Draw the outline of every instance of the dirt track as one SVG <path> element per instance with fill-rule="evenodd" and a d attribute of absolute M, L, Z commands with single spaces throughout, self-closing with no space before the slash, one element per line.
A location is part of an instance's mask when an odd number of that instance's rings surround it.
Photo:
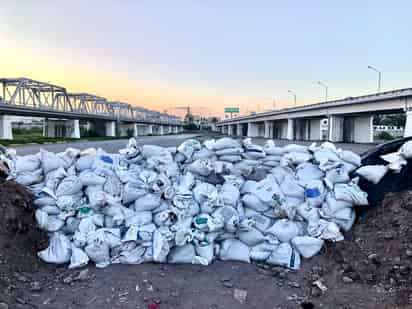
<path fill-rule="evenodd" d="M 33 215 L 30 211 L 30 196 L 13 184 L 1 183 L 0 191 L 0 308 L 148 308 L 149 304 L 158 304 L 159 308 L 253 308 L 257 309 L 292 308 L 412 308 L 412 295 L 410 274 L 412 257 L 411 235 L 412 209 L 412 193 L 403 193 L 389 196 L 382 206 L 367 210 L 343 242 L 327 245 L 319 256 L 303 261 L 301 270 L 293 272 L 277 267 L 230 262 L 214 262 L 211 266 L 146 264 L 140 265 L 113 265 L 105 269 L 97 269 L 92 265 L 80 270 L 69 270 L 64 266 L 48 265 L 38 260 L 35 252 L 47 245 L 45 235 L 39 232 L 33 224 Z M 327 290 L 323 293 L 313 282 L 326 286 Z M 234 296 L 241 294 L 248 293 L 245 300 Z"/>
<path fill-rule="evenodd" d="M 48 265 L 39 261 L 36 256 L 36 251 L 45 244 L 45 236 L 37 231 L 33 224 L 32 214 L 25 209 L 29 197 L 13 185 L 2 183 L 0 206 L 3 211 L 10 212 L 10 207 L 18 207 L 14 216 L 1 216 L 0 259 L 0 308 L 25 308 L 148 308 L 149 303 L 158 303 L 160 308 L 263 308 L 371 308 L 412 308 L 412 295 L 410 274 L 412 257 L 410 225 L 412 221 L 412 193 L 405 193 L 389 196 L 382 206 L 367 211 L 344 242 L 328 245 L 321 255 L 303 262 L 301 270 L 293 272 L 277 267 L 229 262 L 216 262 L 209 266 L 144 264 L 135 266 L 114 265 L 104 269 L 97 269 L 91 265 L 81 270 L 68 270 L 63 266 Z M 236 289 L 246 291 L 247 297 L 243 302 L 233 297 Z M 318 280 L 328 288 L 324 293 L 313 284 Z"/>

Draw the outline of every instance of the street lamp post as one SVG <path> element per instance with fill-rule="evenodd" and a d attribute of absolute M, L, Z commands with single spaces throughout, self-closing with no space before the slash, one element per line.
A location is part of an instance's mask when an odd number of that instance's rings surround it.
<path fill-rule="evenodd" d="M 324 87 L 325 89 L 325 102 L 329 101 L 328 100 L 328 86 L 320 81 L 318 81 L 318 84 Z"/>
<path fill-rule="evenodd" d="M 381 82 L 382 72 L 376 68 L 370 65 L 369 64 L 368 69 L 370 69 L 378 73 L 378 93 L 382 92 L 381 91 Z"/>
<path fill-rule="evenodd" d="M 296 93 L 294 91 L 290 90 L 287 91 L 292 94 L 294 98 L 294 105 L 296 108 Z"/>

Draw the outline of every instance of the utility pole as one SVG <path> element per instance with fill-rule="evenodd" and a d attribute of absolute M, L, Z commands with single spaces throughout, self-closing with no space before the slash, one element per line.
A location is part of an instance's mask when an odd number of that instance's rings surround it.
<path fill-rule="evenodd" d="M 370 65 L 369 64 L 368 69 L 370 69 L 378 73 L 378 93 L 382 92 L 381 91 L 381 82 L 382 72 L 376 68 Z"/>

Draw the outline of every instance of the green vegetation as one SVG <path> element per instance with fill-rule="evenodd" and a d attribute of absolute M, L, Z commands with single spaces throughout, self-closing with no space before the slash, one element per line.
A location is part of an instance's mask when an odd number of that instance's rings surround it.
<path fill-rule="evenodd" d="M 373 122 L 374 125 L 379 125 L 398 126 L 402 127 L 405 125 L 406 119 L 406 115 L 404 114 L 392 114 L 390 115 L 374 115 Z"/>
<path fill-rule="evenodd" d="M 117 139 L 123 139 L 127 137 L 100 137 L 95 135 L 94 131 L 90 130 L 89 131 L 83 130 L 83 134 L 81 139 L 69 138 L 56 138 L 44 137 L 43 133 L 41 128 L 26 129 L 22 128 L 13 128 L 13 140 L 0 139 L 0 144 L 6 146 L 12 145 L 33 144 L 41 144 L 58 143 L 75 142 L 87 140 L 92 141 L 106 140 Z"/>
<path fill-rule="evenodd" d="M 394 138 L 391 134 L 385 131 L 380 132 L 377 136 L 377 139 L 382 140 L 393 140 Z"/>

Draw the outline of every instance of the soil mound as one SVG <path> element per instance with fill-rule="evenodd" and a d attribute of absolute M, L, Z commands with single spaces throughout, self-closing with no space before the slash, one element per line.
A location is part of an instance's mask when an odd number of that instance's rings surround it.
<path fill-rule="evenodd" d="M 326 253 L 327 257 L 335 261 L 343 275 L 350 278 L 355 282 L 372 285 L 391 293 L 400 305 L 410 304 L 412 293 L 412 279 L 410 275 L 412 268 L 412 190 L 396 193 L 388 193 L 381 204 L 364 212 L 362 216 L 355 225 L 353 230 L 345 236 L 346 240 L 342 242 L 331 244 Z"/>

